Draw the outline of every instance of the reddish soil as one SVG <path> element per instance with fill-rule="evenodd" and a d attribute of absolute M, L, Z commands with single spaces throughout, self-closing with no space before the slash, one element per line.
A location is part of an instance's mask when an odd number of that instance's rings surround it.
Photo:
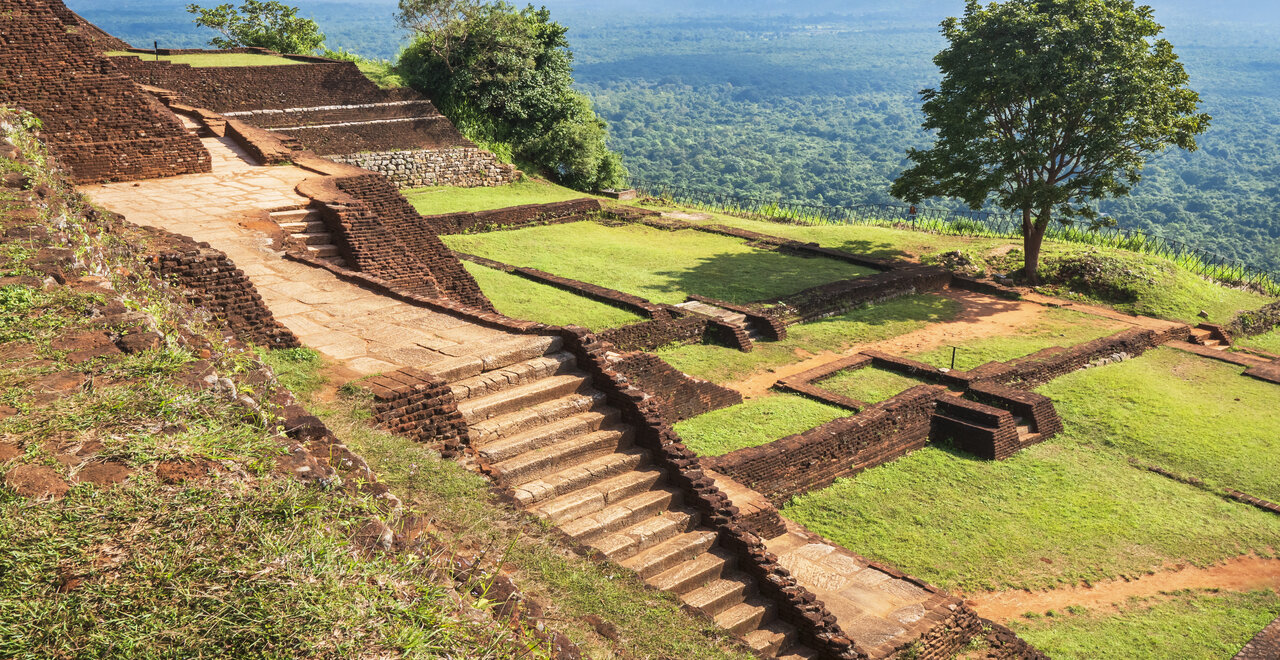
<path fill-rule="evenodd" d="M 1206 568 L 1186 567 L 1164 571 L 1133 580 L 1115 580 L 1097 583 L 1089 587 L 1079 586 L 1037 592 L 1019 591 L 991 592 L 964 596 L 978 614 L 998 622 L 1010 621 L 1027 612 L 1044 613 L 1050 610 L 1062 610 L 1069 606 L 1083 606 L 1093 610 L 1113 608 L 1132 597 L 1157 597 L 1173 591 L 1217 589 L 1240 592 L 1264 589 L 1280 590 L 1280 559 L 1268 559 L 1249 556 L 1231 560 L 1221 565 Z"/>
<path fill-rule="evenodd" d="M 54 470 L 42 466 L 22 465 L 9 470 L 5 476 L 5 484 L 20 496 L 30 498 L 48 498 L 59 499 L 65 496 L 69 490 L 69 486 Z"/>
<path fill-rule="evenodd" d="M 81 483 L 90 483 L 100 486 L 110 486 L 124 482 L 133 472 L 121 463 L 108 462 L 90 465 L 83 468 L 76 475 L 76 482 Z"/>
<path fill-rule="evenodd" d="M 0 463 L 6 463 L 20 456 L 24 453 L 21 449 L 11 444 L 4 443 L 0 443 Z"/>
<path fill-rule="evenodd" d="M 53 394 L 66 393 L 80 387 L 87 379 L 83 374 L 72 372 L 60 372 L 39 378 L 32 383 L 32 389 L 40 393 Z"/>
<path fill-rule="evenodd" d="M 212 462 L 202 459 L 187 460 L 177 459 L 172 459 L 161 462 L 156 469 L 157 476 L 162 483 L 169 484 L 176 484 L 188 481 L 203 479 L 212 472 L 216 472 L 216 467 Z"/>

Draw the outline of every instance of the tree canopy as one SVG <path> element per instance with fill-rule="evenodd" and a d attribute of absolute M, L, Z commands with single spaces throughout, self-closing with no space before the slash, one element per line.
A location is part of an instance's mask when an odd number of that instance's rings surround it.
<path fill-rule="evenodd" d="M 412 44 L 402 53 L 397 67 L 404 80 L 424 93 L 471 139 L 517 161 L 537 168 L 544 174 L 565 185 L 584 190 L 619 186 L 627 176 L 619 157 L 607 147 L 607 125 L 597 115 L 589 99 L 572 88 L 572 57 L 564 26 L 552 21 L 548 9 L 519 8 L 504 2 L 485 3 L 468 0 L 401 0 L 399 19 L 415 36 Z"/>
<path fill-rule="evenodd" d="M 963 17 L 944 20 L 941 31 L 950 44 L 933 59 L 943 76 L 940 86 L 922 91 L 925 129 L 937 132 L 934 147 L 908 151 L 912 165 L 893 182 L 892 194 L 913 203 L 935 195 L 959 198 L 976 210 L 989 201 L 1023 216 L 1027 279 L 1036 281 L 1040 244 L 1053 218 L 1069 223 L 1080 217 L 1099 223 L 1094 204 L 1103 199 L 1127 195 L 1139 180 L 1148 155 L 1174 146 L 1191 151 L 1197 148 L 1195 137 L 1207 129 L 1211 117 L 1198 111 L 1199 94 L 1187 87 L 1188 77 L 1169 41 L 1157 38 L 1162 31 L 1149 6 L 1135 6 L 1133 0 L 1007 0 L 983 5 L 977 0 L 968 0 Z"/>
<path fill-rule="evenodd" d="M 195 24 L 218 31 L 223 36 L 211 38 L 208 44 L 217 48 L 258 47 L 288 54 L 310 54 L 323 46 L 325 38 L 315 21 L 297 16 L 298 9 L 274 0 L 243 0 L 239 9 L 230 3 L 221 4 L 211 8 L 203 8 L 195 4 L 187 5 L 187 12 L 196 15 Z"/>

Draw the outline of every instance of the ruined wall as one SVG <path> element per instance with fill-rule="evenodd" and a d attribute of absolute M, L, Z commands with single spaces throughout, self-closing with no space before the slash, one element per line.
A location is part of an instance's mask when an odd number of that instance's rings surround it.
<path fill-rule="evenodd" d="M 945 389 L 939 386 L 922 385 L 868 408 L 858 415 L 839 419 L 797 435 L 790 436 L 762 446 L 746 448 L 718 457 L 703 459 L 708 467 L 767 495 L 776 502 L 783 502 L 793 496 L 831 485 L 835 480 L 887 462 L 924 447 L 929 438 L 935 401 Z"/>
<path fill-rule="evenodd" d="M 530 225 L 567 223 L 585 220 L 591 214 L 599 211 L 604 207 L 598 199 L 584 198 L 562 202 L 524 205 L 476 212 L 464 212 L 424 216 L 428 223 L 441 235 L 491 231 L 503 228 L 516 228 Z"/>
<path fill-rule="evenodd" d="M 934 439 L 949 439 L 961 450 L 987 460 L 1001 460 L 1014 454 L 1021 448 L 1017 428 L 1012 415 L 1009 411 L 959 397 L 944 396 L 937 399 L 931 434 Z"/>
<path fill-rule="evenodd" d="M 1134 328 L 1066 349 L 1050 348 L 1008 363 L 1001 369 L 993 370 L 987 378 L 996 382 L 1025 389 L 1032 389 L 1069 373 L 1080 370 L 1096 359 L 1122 353 L 1133 357 L 1173 340 L 1187 340 L 1190 335 L 1190 327 L 1181 326 L 1164 333 Z"/>
<path fill-rule="evenodd" d="M 940 290 L 951 282 L 951 274 L 944 269 L 928 266 L 920 266 L 894 270 L 852 279 L 838 281 L 810 288 L 791 295 L 763 302 L 775 305 L 786 311 L 788 322 L 807 322 L 843 313 L 865 304 L 879 302 L 915 293 Z"/>
<path fill-rule="evenodd" d="M 619 372 L 625 376 L 632 385 L 654 397 L 658 403 L 665 419 L 672 424 L 723 408 L 742 403 L 743 399 L 740 393 L 704 380 L 694 378 L 685 374 L 655 355 L 641 352 L 633 352 L 610 358 Z"/>
<path fill-rule="evenodd" d="M 1256 310 L 1243 311 L 1239 313 L 1226 325 L 1226 329 L 1231 335 L 1243 337 L 1263 334 L 1269 332 L 1280 325 L 1280 300 Z"/>
<path fill-rule="evenodd" d="M 472 187 L 489 187 L 509 184 L 517 180 L 518 172 L 514 166 L 500 162 L 492 153 L 473 147 L 458 146 L 453 148 L 436 150 L 392 151 L 365 153 L 354 153 L 343 156 L 335 156 L 334 160 L 354 165 L 383 174 L 402 188 L 435 186 Z"/>
<path fill-rule="evenodd" d="M 464 418 L 458 410 L 455 398 L 448 384 L 442 380 L 418 369 L 410 367 L 378 376 L 363 384 L 374 396 L 373 414 L 376 424 L 388 431 L 428 445 L 440 451 L 445 458 L 452 458 L 461 454 L 468 442 L 469 431 Z"/>
<path fill-rule="evenodd" d="M 187 133 L 177 118 L 118 71 L 87 36 L 79 20 L 58 0 L 0 0 L 0 16 L 4 16 L 4 30 L 0 37 L 0 103 L 30 110 L 44 122 L 41 134 L 60 163 L 69 169 L 77 183 L 140 179 L 210 171 L 210 158 L 197 138 Z"/>

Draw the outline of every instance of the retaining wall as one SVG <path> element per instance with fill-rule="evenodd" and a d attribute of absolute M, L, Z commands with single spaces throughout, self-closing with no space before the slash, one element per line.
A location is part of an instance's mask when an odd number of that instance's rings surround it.
<path fill-rule="evenodd" d="M 615 367 L 635 387 L 653 397 L 658 403 L 665 420 L 672 424 L 716 410 L 742 403 L 743 399 L 740 393 L 704 380 L 694 378 L 683 373 L 655 355 L 641 352 L 634 352 L 609 357 Z"/>
<path fill-rule="evenodd" d="M 944 288 L 951 282 L 951 274 L 943 269 L 930 266 L 919 266 L 899 269 L 862 277 L 834 282 L 810 288 L 790 295 L 761 302 L 768 305 L 777 307 L 789 323 L 808 322 L 844 313 L 859 306 L 892 299 L 921 292 L 936 291 Z"/>
<path fill-rule="evenodd" d="M 468 444 L 469 430 L 464 418 L 458 410 L 456 400 L 448 384 L 424 371 L 410 367 L 377 376 L 362 384 L 374 395 L 373 413 L 375 421 L 381 428 L 435 448 L 446 458 L 458 457 Z"/>
<path fill-rule="evenodd" d="M 424 216 L 425 220 L 441 235 L 494 231 L 500 229 L 509 229 L 532 225 L 568 223 L 586 220 L 590 214 L 600 211 L 604 205 L 593 197 L 552 203 L 524 205 L 476 212 L 464 212 Z"/>
<path fill-rule="evenodd" d="M 1226 330 L 1233 336 L 1253 336 L 1269 332 L 1280 325 L 1280 300 L 1256 310 L 1244 311 L 1237 314 L 1226 326 Z"/>
<path fill-rule="evenodd" d="M 336 161 L 346 163 L 383 174 L 402 188 L 437 186 L 470 187 L 485 187 L 505 185 L 517 181 L 519 174 L 515 167 L 501 162 L 492 153 L 473 147 L 458 146 L 447 149 L 427 150 L 402 150 L 378 152 L 364 152 L 332 157 Z"/>

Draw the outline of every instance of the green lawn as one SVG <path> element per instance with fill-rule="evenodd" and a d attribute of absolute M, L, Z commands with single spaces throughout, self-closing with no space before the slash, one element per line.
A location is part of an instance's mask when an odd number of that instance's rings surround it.
<path fill-rule="evenodd" d="M 186 64 L 196 68 L 232 67 L 249 66 L 275 66 L 303 64 L 303 62 L 276 56 L 246 53 L 215 53 L 211 54 L 194 54 L 160 55 L 158 60 L 171 62 L 177 64 Z M 156 60 L 154 55 L 124 51 L 113 51 L 105 53 L 109 57 L 139 57 L 146 60 Z"/>
<path fill-rule="evenodd" d="M 1161 349 L 1121 364 L 1072 373 L 1038 390 L 1053 399 L 1067 427 L 1066 440 L 1092 449 L 1114 450 L 1183 474 L 1187 474 L 1271 500 L 1280 502 L 1280 475 L 1275 458 L 1280 451 L 1280 386 L 1242 376 L 1243 368 L 1170 349 Z"/>
<path fill-rule="evenodd" d="M 1144 574 L 1174 562 L 1206 565 L 1251 552 L 1275 557 L 1280 517 L 1134 467 L 1118 452 L 1054 440 L 1028 449 L 1002 462 L 985 461 L 941 447 L 930 447 L 793 500 L 783 510 L 784 515 L 853 550 L 940 586 L 966 590 L 1033 589 Z"/>
<path fill-rule="evenodd" d="M 925 294 L 909 296 L 867 306 L 834 317 L 789 327 L 787 339 L 777 342 L 757 342 L 751 354 L 713 345 L 676 346 L 659 350 L 658 354 L 673 365 L 689 374 L 719 383 L 735 382 L 756 373 L 801 360 L 800 354 L 817 354 L 828 351 L 839 352 L 857 344 L 884 340 L 923 328 L 928 324 L 949 321 L 959 312 L 960 306 L 956 301 L 941 296 Z"/>
<path fill-rule="evenodd" d="M 670 232 L 639 225 L 608 227 L 591 221 L 508 231 L 441 237 L 453 249 L 516 265 L 525 266 L 641 296 L 654 302 L 674 304 L 686 301 L 688 294 L 697 294 L 742 303 L 793 293 L 820 284 L 867 274 L 870 270 L 831 259 L 805 258 L 750 247 L 743 240 L 691 230 Z"/>
<path fill-rule="evenodd" d="M 624 309 L 605 304 L 552 286 L 529 280 L 519 276 L 467 262 L 462 263 L 501 313 L 514 318 L 535 321 L 555 325 L 580 325 L 595 331 L 645 321 L 644 317 Z"/>
<path fill-rule="evenodd" d="M 1009 272 L 1021 266 L 1020 258 L 1011 261 L 999 256 L 1011 247 L 1022 248 L 1019 240 L 933 234 L 915 231 L 858 225 L 794 225 L 738 218 L 722 214 L 711 214 L 713 219 L 707 221 L 798 240 L 816 242 L 824 246 L 856 253 L 931 261 L 943 253 L 959 251 L 980 268 L 1000 272 Z M 1106 250 L 1105 254 L 1115 257 L 1118 263 L 1118 273 L 1137 297 L 1134 301 L 1108 303 L 1123 311 L 1194 323 L 1201 322 L 1197 315 L 1202 310 L 1208 313 L 1212 322 L 1225 323 L 1239 310 L 1259 308 L 1273 300 L 1254 293 L 1211 283 L 1160 258 L 1116 250 Z M 1055 258 L 1092 252 L 1094 248 L 1077 244 L 1046 241 L 1042 255 L 1045 262 Z"/>
<path fill-rule="evenodd" d="M 701 455 L 710 456 L 725 454 L 742 448 L 762 445 L 787 436 L 803 432 L 839 418 L 851 415 L 851 411 L 817 402 L 804 397 L 786 394 L 779 394 L 747 401 L 742 404 L 714 411 L 676 424 L 675 430 L 689 447 Z"/>
<path fill-rule="evenodd" d="M 1010 626 L 1029 642 L 1056 660 L 1093 660 L 1099 658 L 1122 658 L 1136 660 L 1229 660 L 1250 640 L 1280 614 L 1280 595 L 1273 591 L 1264 590 L 1248 593 L 1216 592 L 1178 592 L 1173 599 L 1134 600 L 1124 604 L 1119 612 L 1055 612 L 1053 616 L 1015 622 Z"/>
<path fill-rule="evenodd" d="M 1280 356 L 1280 327 L 1267 333 L 1251 337 L 1237 338 L 1234 340 L 1236 345 L 1263 351 Z"/>
<path fill-rule="evenodd" d="M 543 204 L 590 197 L 590 195 L 542 180 L 527 178 L 520 181 L 502 186 L 466 188 L 440 186 L 411 189 L 402 191 L 418 212 L 424 215 L 435 215 L 460 212 L 472 212 L 497 209 L 530 204 Z"/>
<path fill-rule="evenodd" d="M 922 381 L 910 378 L 895 372 L 873 367 L 844 371 L 815 384 L 828 391 L 868 403 L 877 403 L 893 397 L 913 387 L 926 383 Z"/>
<path fill-rule="evenodd" d="M 1065 309 L 1049 308 L 1044 311 L 1033 326 L 1016 328 L 1014 334 L 995 336 L 972 340 L 958 344 L 955 365 L 956 369 L 969 370 L 991 361 L 1005 362 L 1031 354 L 1043 349 L 1056 346 L 1067 348 L 1116 333 L 1129 326 L 1107 319 Z M 945 346 L 908 357 L 941 368 L 950 368 L 952 359 L 952 347 Z"/>

